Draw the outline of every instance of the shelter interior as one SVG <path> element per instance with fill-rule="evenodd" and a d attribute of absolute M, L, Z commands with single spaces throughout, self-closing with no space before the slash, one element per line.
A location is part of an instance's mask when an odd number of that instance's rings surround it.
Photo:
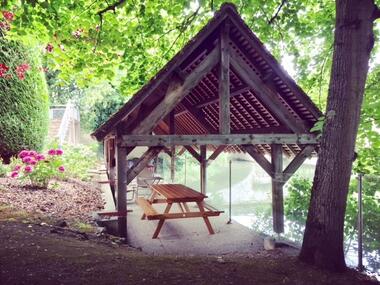
<path fill-rule="evenodd" d="M 160 71 L 117 112 L 92 134 L 99 142 L 103 140 L 109 178 L 114 188 L 119 220 L 119 230 L 121 235 L 126 235 L 126 197 L 127 185 L 162 151 L 170 155 L 174 164 L 177 146 L 182 151 L 188 151 L 200 164 L 200 175 L 201 192 L 206 193 L 207 167 L 222 152 L 247 152 L 272 178 L 273 229 L 276 233 L 284 232 L 283 186 L 306 158 L 316 153 L 318 146 L 317 136 L 309 131 L 322 114 L 305 93 L 288 75 L 241 18 L 232 4 L 224 4 L 204 28 Z M 137 146 L 145 146 L 149 148 L 130 168 L 126 162 L 127 155 Z M 294 158 L 284 170 L 283 163 L 283 155 Z M 270 154 L 270 161 L 264 154 Z"/>

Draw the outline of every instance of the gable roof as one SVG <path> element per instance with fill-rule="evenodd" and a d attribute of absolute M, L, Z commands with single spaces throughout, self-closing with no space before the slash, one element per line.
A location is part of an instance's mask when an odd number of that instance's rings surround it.
<path fill-rule="evenodd" d="M 131 132 L 146 111 L 156 106 L 164 97 L 166 90 L 170 81 L 175 74 L 189 75 L 199 66 L 218 43 L 221 28 L 225 20 L 230 21 L 229 43 L 232 57 L 235 61 L 231 62 L 230 79 L 230 93 L 231 133 L 245 133 L 249 134 L 264 133 L 295 133 L 298 129 L 294 126 L 284 123 L 281 117 L 286 116 L 292 121 L 299 123 L 308 131 L 322 114 L 306 94 L 284 70 L 245 23 L 237 12 L 235 6 L 231 4 L 223 4 L 221 8 L 202 30 L 144 86 L 117 112 L 95 131 L 92 135 L 100 141 L 120 127 Z M 218 66 L 215 66 L 188 94 L 174 109 L 176 134 L 198 134 L 217 133 L 219 128 Z M 157 134 L 168 134 L 168 123 L 163 119 L 153 131 Z M 296 145 L 284 146 L 284 150 L 290 154 L 299 152 L 300 148 Z M 251 87 L 258 81 L 248 84 L 252 77 L 260 82 L 260 90 Z M 269 146 L 259 146 L 262 151 L 269 150 Z M 269 100 L 276 101 L 277 105 L 271 106 Z M 262 94 L 261 90 L 269 90 Z"/>

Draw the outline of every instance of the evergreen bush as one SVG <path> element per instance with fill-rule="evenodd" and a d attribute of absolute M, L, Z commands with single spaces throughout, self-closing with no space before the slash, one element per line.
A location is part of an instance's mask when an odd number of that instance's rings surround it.
<path fill-rule="evenodd" d="M 23 149 L 29 149 L 40 150 L 47 134 L 48 126 L 48 94 L 46 82 L 44 74 L 41 70 L 41 66 L 37 55 L 29 49 L 20 43 L 15 41 L 10 41 L 0 37 L 0 139 L 0 156 L 5 162 L 9 162 L 11 156 L 15 155 Z"/>

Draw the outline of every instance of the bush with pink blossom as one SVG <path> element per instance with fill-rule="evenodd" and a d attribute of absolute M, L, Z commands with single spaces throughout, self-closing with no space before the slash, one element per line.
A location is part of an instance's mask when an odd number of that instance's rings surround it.
<path fill-rule="evenodd" d="M 53 179 L 64 178 L 65 169 L 63 163 L 62 154 L 63 156 L 63 151 L 60 149 L 51 149 L 45 154 L 39 153 L 35 151 L 31 150 L 23 150 L 18 154 L 18 158 L 14 166 L 12 171 L 9 175 L 13 178 L 17 178 L 25 180 L 29 182 L 32 187 L 39 188 L 47 188 L 49 183 Z"/>

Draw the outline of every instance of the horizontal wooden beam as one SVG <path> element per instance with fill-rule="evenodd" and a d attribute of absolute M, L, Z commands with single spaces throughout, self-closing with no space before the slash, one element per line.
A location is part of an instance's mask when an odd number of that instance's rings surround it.
<path fill-rule="evenodd" d="M 123 146 L 165 146 L 180 145 L 184 146 L 193 145 L 234 145 L 257 144 L 318 144 L 318 141 L 315 135 L 309 134 L 234 134 L 225 135 L 215 134 L 210 134 L 208 135 L 124 135 L 122 143 Z"/>

